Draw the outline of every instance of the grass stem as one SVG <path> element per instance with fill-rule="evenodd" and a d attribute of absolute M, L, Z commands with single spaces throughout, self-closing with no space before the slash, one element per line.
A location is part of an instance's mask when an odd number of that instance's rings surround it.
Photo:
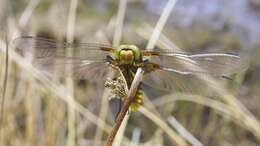
<path fill-rule="evenodd" d="M 113 124 L 112 130 L 110 134 L 107 139 L 106 145 L 104 146 L 111 146 L 115 137 L 126 114 L 129 109 L 129 107 L 133 100 L 136 94 L 136 92 L 138 89 L 139 85 L 142 80 L 142 77 L 144 72 L 142 68 L 138 68 L 131 86 L 126 99 L 123 104 L 123 106 L 121 110 L 118 115 L 114 125 Z"/>

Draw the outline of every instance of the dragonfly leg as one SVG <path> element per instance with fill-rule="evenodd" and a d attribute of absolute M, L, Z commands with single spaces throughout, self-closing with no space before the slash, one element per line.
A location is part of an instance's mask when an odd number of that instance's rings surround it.
<path fill-rule="evenodd" d="M 160 67 L 158 64 L 156 64 L 151 62 L 147 59 L 143 61 L 145 62 L 142 63 L 142 67 L 145 72 L 145 73 L 149 73 L 154 71 L 161 68 Z"/>
<path fill-rule="evenodd" d="M 224 79 L 232 81 L 234 81 L 234 79 L 232 77 L 224 75 L 220 76 Z"/>
<path fill-rule="evenodd" d="M 109 62 L 111 64 L 113 60 L 113 58 L 111 56 L 107 55 L 106 58 L 107 62 Z"/>
<path fill-rule="evenodd" d="M 109 55 L 106 56 L 106 61 L 111 65 L 118 66 L 118 62 Z"/>

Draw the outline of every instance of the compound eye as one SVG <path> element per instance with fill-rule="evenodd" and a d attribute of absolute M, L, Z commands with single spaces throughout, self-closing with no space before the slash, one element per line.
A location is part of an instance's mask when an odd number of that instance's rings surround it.
<path fill-rule="evenodd" d="M 130 64 L 134 59 L 134 55 L 133 51 L 129 50 L 122 50 L 120 53 L 120 60 L 125 64 Z"/>

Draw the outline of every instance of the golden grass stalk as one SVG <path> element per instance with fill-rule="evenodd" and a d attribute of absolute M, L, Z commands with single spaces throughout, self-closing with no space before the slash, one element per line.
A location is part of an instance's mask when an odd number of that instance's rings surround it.
<path fill-rule="evenodd" d="M 174 7 L 177 2 L 177 0 L 169 0 L 164 9 L 157 23 L 155 28 L 154 28 L 150 38 L 146 47 L 146 49 L 152 50 L 156 44 L 159 37 L 172 11 Z M 143 107 L 139 110 L 142 112 L 149 113 L 148 115 L 144 114 L 146 116 L 156 123 L 157 123 L 160 128 L 167 134 L 168 134 L 171 139 L 175 144 L 182 145 L 187 145 L 187 144 L 183 138 L 179 136 L 178 135 L 178 134 L 169 127 L 167 125 L 160 117 L 155 115 L 147 110 L 146 111 Z M 154 110 L 156 109 L 154 108 L 153 108 Z"/>
<path fill-rule="evenodd" d="M 169 123 L 177 130 L 179 134 L 187 140 L 191 145 L 198 146 L 203 146 L 203 144 L 197 139 L 186 129 L 177 121 L 175 117 L 171 116 L 168 119 Z"/>
<path fill-rule="evenodd" d="M 125 117 L 124 117 L 121 125 L 113 142 L 113 146 L 121 146 L 122 144 L 122 142 L 123 140 L 126 127 L 127 126 L 130 115 L 131 114 L 126 114 Z"/>
<path fill-rule="evenodd" d="M 233 111 L 232 107 L 231 107 L 226 104 L 216 100 L 204 97 L 199 95 L 195 95 L 180 93 L 175 93 L 167 95 L 166 95 L 152 101 L 154 102 L 156 107 L 161 107 L 166 105 L 164 104 L 172 104 L 177 101 L 184 101 L 191 102 L 205 106 L 209 107 L 219 112 L 216 113 L 220 114 L 220 115 L 232 120 L 232 121 L 238 125 L 243 126 L 241 127 L 247 128 L 247 126 L 241 123 L 239 119 L 233 114 L 232 109 Z"/>
<path fill-rule="evenodd" d="M 8 40 L 7 36 L 5 36 L 5 40 L 6 44 L 4 48 L 6 48 L 5 62 L 4 75 L 2 90 L 1 99 L 0 116 L 0 129 L 2 129 L 3 125 L 4 115 L 4 110 L 5 100 L 7 85 L 8 78 L 9 62 L 9 49 Z M 4 139 L 4 130 L 1 130 L 0 132 L 0 144 L 3 145 Z M 1 48 L 2 46 L 2 45 L 0 46 Z"/>
<path fill-rule="evenodd" d="M 117 46 L 120 45 L 121 40 L 122 36 L 123 24 L 125 16 L 125 14 L 127 6 L 127 0 L 120 0 L 119 5 L 119 6 L 117 14 L 115 27 L 115 31 L 113 39 L 113 46 Z"/>
<path fill-rule="evenodd" d="M 71 106 L 68 106 L 68 144 L 69 146 L 73 146 L 76 145 L 76 134 L 75 130 L 76 118 L 76 114 L 74 110 L 75 109 L 74 92 L 73 81 L 72 79 L 68 77 L 66 80 L 67 88 L 69 91 L 68 93 L 70 98 L 68 98 L 69 102 L 71 102 Z M 72 43 L 74 40 L 75 22 L 76 20 L 76 14 L 77 10 L 78 0 L 71 0 L 70 2 L 70 6 L 68 18 L 67 33 L 67 42 Z M 73 52 L 72 48 L 67 48 L 67 54 L 70 56 Z M 69 67 L 65 70 L 69 73 L 73 72 L 72 71 L 72 66 L 67 66 Z"/>
<path fill-rule="evenodd" d="M 138 146 L 139 144 L 141 133 L 141 132 L 140 128 L 137 128 L 137 127 L 133 129 L 131 142 L 130 145 L 131 146 Z"/>
<path fill-rule="evenodd" d="M 136 94 L 136 92 L 138 89 L 139 85 L 142 80 L 142 77 L 144 72 L 142 68 L 138 68 L 133 81 L 132 83 L 126 99 L 125 100 L 123 106 L 116 119 L 115 124 L 114 124 L 111 132 L 108 138 L 107 139 L 106 146 L 111 146 L 116 135 L 120 126 L 121 126 L 122 122 L 125 117 L 126 114 L 129 109 L 129 107 L 133 100 Z"/>
<path fill-rule="evenodd" d="M 188 146 L 188 145 L 185 140 L 181 137 L 174 131 L 169 127 L 165 121 L 151 112 L 150 112 L 145 108 L 141 106 L 138 111 L 139 111 L 148 118 L 160 127 L 171 139 L 174 144 L 182 146 Z"/>
<path fill-rule="evenodd" d="M 39 4 L 40 0 L 30 0 L 30 1 L 27 6 L 23 13 L 22 14 L 19 20 L 19 24 L 21 27 L 25 27 L 32 15 L 34 10 L 37 6 Z"/>
<path fill-rule="evenodd" d="M 102 121 L 105 121 L 107 116 L 108 110 L 108 101 L 109 91 L 108 89 L 104 89 L 103 95 L 101 99 L 101 103 L 100 108 L 99 115 L 98 115 L 101 120 L 102 118 Z M 95 134 L 95 136 L 93 142 L 93 146 L 97 146 L 101 145 L 102 141 L 103 133 L 104 132 L 101 127 L 97 127 Z M 97 30 L 96 35 L 99 39 L 98 40 L 107 42 L 109 44 L 108 38 L 103 33 L 102 31 L 98 31 Z M 102 123 L 99 124 L 104 126 L 106 125 L 102 125 L 104 124 Z M 99 87 L 101 86 L 97 86 L 97 88 Z M 100 85 L 103 86 L 105 85 Z"/>
<path fill-rule="evenodd" d="M 105 88 L 104 93 L 101 99 L 101 103 L 99 115 L 99 118 L 103 120 L 104 122 L 105 120 L 107 115 L 108 103 L 108 92 L 110 92 L 106 89 Z M 101 145 L 101 144 L 103 133 L 102 127 L 97 127 L 97 128 L 94 139 L 94 144 L 92 145 L 97 146 Z M 100 125 L 104 126 L 103 124 L 105 123 L 100 123 Z"/>
<path fill-rule="evenodd" d="M 159 37 L 168 19 L 168 18 L 170 15 L 177 1 L 178 0 L 169 0 L 164 9 L 156 25 L 155 29 L 154 29 L 150 39 L 149 40 L 148 45 L 147 43 L 146 49 L 153 49 L 156 44 Z"/>

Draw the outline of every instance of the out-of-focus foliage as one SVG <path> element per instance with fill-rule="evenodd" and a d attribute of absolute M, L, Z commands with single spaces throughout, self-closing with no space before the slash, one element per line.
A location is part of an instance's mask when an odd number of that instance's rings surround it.
<path fill-rule="evenodd" d="M 260 64 L 259 60 L 260 52 L 260 3 L 256 0 L 179 0 L 176 5 L 162 33 L 172 42 L 186 51 L 192 52 L 209 51 L 240 51 L 247 59 L 249 67 L 231 76 L 232 81 L 218 78 L 223 84 L 223 88 L 233 94 L 237 101 L 248 109 L 247 115 L 259 121 L 260 117 L 260 77 Z M 68 107 L 66 95 L 62 96 L 55 94 L 60 92 L 36 79 L 28 66 L 19 62 L 15 58 L 9 63 L 10 67 L 8 78 L 8 83 L 4 111 L 3 124 L 0 131 L 3 136 L 0 144 L 13 146 L 32 145 L 64 146 L 67 142 L 68 136 Z M 160 116 L 161 119 L 167 123 L 167 117 L 173 116 L 204 145 L 218 145 L 229 146 L 234 145 L 255 146 L 260 145 L 260 139 L 259 122 L 253 124 L 249 120 L 247 125 L 242 116 L 236 119 L 232 114 L 240 109 L 231 109 L 227 103 L 217 96 L 208 96 L 204 94 L 200 97 L 184 95 L 178 93 L 168 96 L 148 86 L 147 96 L 156 105 L 156 113 L 153 108 L 148 109 Z M 4 31 L 6 31 L 10 41 L 20 35 L 26 34 L 43 36 L 63 40 L 66 36 L 70 0 L 0 0 L 1 47 L 3 49 Z M 103 125 L 107 130 L 97 139 L 97 121 L 92 115 L 100 116 L 99 112 L 102 105 L 103 87 L 102 83 L 91 84 L 89 80 L 73 80 L 74 96 L 77 103 L 75 110 L 76 114 L 75 131 L 77 145 L 84 146 L 97 145 L 105 141 L 108 132 L 114 121 L 113 117 L 109 109 L 104 110 L 108 114 L 104 119 L 107 125 Z M 75 40 L 79 42 L 89 42 L 106 39 L 112 43 L 114 30 L 118 29 L 114 26 L 118 8 L 118 0 L 79 0 L 77 10 L 75 26 Z M 132 43 L 144 49 L 148 39 L 143 34 L 148 32 L 150 26 L 154 26 L 162 12 L 167 0 L 128 0 L 122 38 L 122 43 Z M 141 113 L 131 113 L 122 145 L 128 145 L 136 128 L 140 130 L 140 145 L 173 145 L 162 129 Z M 3 90 L 2 82 L 4 75 L 5 52 L 1 49 L 0 54 L 0 94 Z M 193 82 L 189 84 L 203 91 L 210 85 L 205 84 L 201 85 Z M 57 79 L 51 82 L 63 86 L 64 80 Z M 145 100 L 145 107 L 149 107 L 148 101 Z M 222 103 L 211 106 L 215 102 Z M 225 111 L 231 111 L 231 115 Z M 55 98 L 59 96 L 64 98 Z"/>

